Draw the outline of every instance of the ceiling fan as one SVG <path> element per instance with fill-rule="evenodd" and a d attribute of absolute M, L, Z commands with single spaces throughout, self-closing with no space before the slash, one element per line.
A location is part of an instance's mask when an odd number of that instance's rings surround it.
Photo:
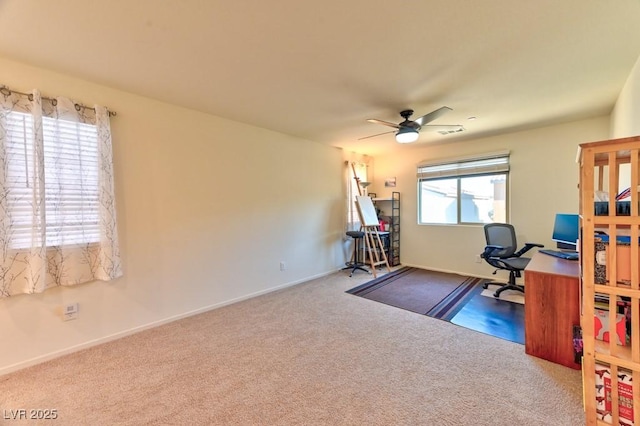
<path fill-rule="evenodd" d="M 447 133 L 462 131 L 463 127 L 460 125 L 426 125 L 452 109 L 444 106 L 412 121 L 410 118 L 414 111 L 410 109 L 404 110 L 400 112 L 400 116 L 404 118 L 402 122 L 397 124 L 377 119 L 368 119 L 367 121 L 373 123 L 380 124 L 395 128 L 396 130 L 382 133 L 361 138 L 359 140 L 365 139 L 395 132 L 396 134 L 396 141 L 399 143 L 409 143 L 414 142 L 418 139 L 420 130 L 426 128 L 446 134 Z"/>

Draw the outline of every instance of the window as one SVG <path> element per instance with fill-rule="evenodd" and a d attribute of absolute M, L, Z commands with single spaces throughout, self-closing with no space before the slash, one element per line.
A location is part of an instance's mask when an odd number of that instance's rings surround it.
<path fill-rule="evenodd" d="M 67 98 L 43 98 L 37 90 L 29 94 L 14 92 L 0 85 L 0 190 L 0 298 L 23 293 L 39 293 L 54 286 L 73 285 L 96 280 L 109 281 L 122 275 L 118 242 L 115 205 L 112 150 L 109 112 L 104 106 L 84 107 Z"/>
<path fill-rule="evenodd" d="M 506 222 L 508 215 L 508 190 L 509 152 L 502 152 L 493 154 L 443 161 L 424 163 L 418 166 L 418 220 L 420 224 L 480 224 L 496 222 Z"/>
<path fill-rule="evenodd" d="M 362 190 L 362 184 L 360 190 L 358 187 L 358 182 L 355 178 L 356 175 L 360 182 L 367 182 L 367 165 L 363 163 L 348 163 L 347 180 L 347 230 L 360 230 L 360 221 L 355 203 L 355 198 Z"/>
<path fill-rule="evenodd" d="M 44 173 L 44 234 L 32 232 L 34 216 L 32 205 L 39 197 L 32 181 L 33 174 L 38 172 L 34 166 L 34 157 L 33 116 L 22 112 L 12 111 L 6 115 L 7 142 L 5 148 L 9 160 L 7 178 L 9 214 L 13 229 L 10 238 L 10 247 L 14 249 L 23 249 L 42 244 L 39 240 L 44 236 L 47 247 L 98 242 L 100 237 L 98 191 L 98 154 L 96 125 L 87 124 L 46 117 L 42 119 Z"/>

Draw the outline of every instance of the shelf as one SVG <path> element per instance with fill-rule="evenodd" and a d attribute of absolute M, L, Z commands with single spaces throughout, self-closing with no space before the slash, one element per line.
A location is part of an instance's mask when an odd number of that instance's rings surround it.
<path fill-rule="evenodd" d="M 594 284 L 594 293 L 602 293 L 611 295 L 614 294 L 618 296 L 621 296 L 633 298 L 640 298 L 640 290 L 631 289 L 629 285 L 622 283 L 618 283 L 616 286 L 612 285 Z"/>
<path fill-rule="evenodd" d="M 634 243 L 629 250 L 619 250 L 626 245 L 618 242 L 613 236 L 625 235 L 635 242 L 640 235 L 640 213 L 638 207 L 640 194 L 636 189 L 623 201 L 628 202 L 629 208 L 621 212 L 626 215 L 616 215 L 617 208 L 602 209 L 602 205 L 596 206 L 595 198 L 596 190 L 615 195 L 624 187 L 637 188 L 640 181 L 640 137 L 580 144 L 580 209 L 582 239 L 581 246 L 582 315 L 581 320 L 583 344 L 583 381 L 586 425 L 624 424 L 620 419 L 629 415 L 629 404 L 633 405 L 633 424 L 640 425 L 640 387 L 636 387 L 632 397 L 620 397 L 618 390 L 622 380 L 614 372 L 620 368 L 625 370 L 625 376 L 631 375 L 635 383 L 640 382 L 640 250 Z M 602 391 L 602 383 L 596 374 L 596 364 L 606 364 L 611 371 L 609 394 L 604 398 L 595 396 Z M 595 229 L 606 231 L 611 238 L 608 243 L 595 238 Z M 624 339 L 624 345 L 617 344 L 618 338 L 611 338 L 612 342 L 599 341 L 606 334 Z M 623 326 L 618 316 L 624 314 L 624 336 L 622 329 L 617 329 L 616 323 Z M 604 411 L 603 400 L 610 401 L 611 406 Z M 619 308 L 620 298 L 625 298 L 624 309 Z M 605 302 L 595 303 L 599 294 Z M 605 311 L 606 314 L 599 313 L 595 322 L 596 310 Z M 614 201 L 610 201 L 608 207 L 614 207 Z M 606 423 L 601 420 L 604 415 L 607 419 Z M 597 330 L 599 339 L 595 339 Z"/>
<path fill-rule="evenodd" d="M 632 350 L 630 346 L 625 346 L 617 345 L 612 354 L 610 342 L 607 342 L 599 340 L 595 340 L 595 358 L 598 360 L 609 363 L 615 363 L 631 370 L 636 367 L 632 363 Z M 626 366 L 622 365 L 622 362 L 630 364 Z M 615 357 L 615 360 L 610 359 Z"/>
<path fill-rule="evenodd" d="M 374 203 L 384 203 L 385 210 L 390 207 L 391 210 L 386 212 L 385 217 L 389 218 L 389 231 L 384 231 L 387 235 L 385 239 L 386 249 L 386 253 L 390 266 L 396 266 L 400 264 L 400 192 L 393 191 L 391 197 L 376 197 L 376 193 L 370 193 L 369 195 Z M 380 235 L 384 235 L 381 231 Z"/>

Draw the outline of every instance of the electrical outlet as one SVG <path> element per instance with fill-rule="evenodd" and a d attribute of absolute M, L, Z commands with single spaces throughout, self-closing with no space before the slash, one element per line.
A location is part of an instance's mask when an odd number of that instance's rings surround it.
<path fill-rule="evenodd" d="M 475 259 L 476 263 L 481 263 L 482 261 L 482 259 L 480 255 L 476 255 L 476 258 Z"/>
<path fill-rule="evenodd" d="M 283 261 L 281 261 L 280 264 L 280 271 L 285 271 L 286 269 L 286 263 Z"/>
<path fill-rule="evenodd" d="M 79 304 L 77 303 L 74 303 L 66 305 L 63 308 L 63 320 L 66 321 L 76 319 L 78 316 L 79 308 Z"/>

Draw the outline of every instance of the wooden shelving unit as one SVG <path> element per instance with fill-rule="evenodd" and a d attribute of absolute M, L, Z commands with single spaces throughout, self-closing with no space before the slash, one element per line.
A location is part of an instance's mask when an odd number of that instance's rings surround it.
<path fill-rule="evenodd" d="M 581 320 L 583 343 L 583 379 L 586 420 L 586 425 L 640 425 L 640 270 L 639 266 L 640 216 L 638 207 L 640 200 L 638 191 L 640 183 L 640 137 L 627 138 L 580 144 L 580 205 L 582 240 L 581 245 L 581 281 L 582 285 Z M 630 317 L 624 324 L 630 328 L 629 337 L 619 343 L 616 338 L 609 338 L 607 342 L 596 339 L 594 319 L 597 295 L 600 300 L 608 298 L 608 311 L 603 311 L 608 324 L 604 331 L 610 336 L 617 336 L 616 323 L 619 310 L 618 304 L 624 302 L 626 311 L 624 315 Z M 620 183 L 632 189 L 624 203 L 616 201 Z M 609 202 L 599 202 L 596 209 L 596 192 L 609 194 Z M 607 242 L 596 236 L 596 231 L 606 232 Z M 627 238 L 625 242 L 618 242 L 619 235 Z"/>

